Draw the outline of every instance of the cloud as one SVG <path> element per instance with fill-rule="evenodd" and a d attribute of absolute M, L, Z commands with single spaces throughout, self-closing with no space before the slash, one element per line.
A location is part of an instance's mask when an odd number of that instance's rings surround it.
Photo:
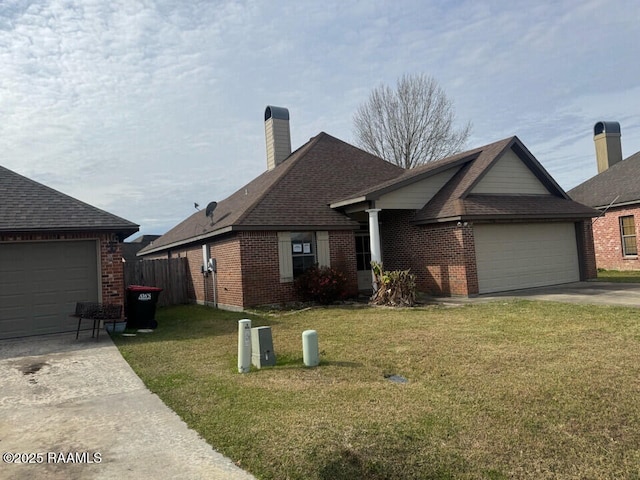
<path fill-rule="evenodd" d="M 296 148 L 322 130 L 350 142 L 352 114 L 374 86 L 393 83 L 402 73 L 425 73 L 435 76 L 455 103 L 460 122 L 473 121 L 472 147 L 517 134 L 564 187 L 585 176 L 584 162 L 592 157 L 590 131 L 595 120 L 621 120 L 625 154 L 640 150 L 637 111 L 640 68 L 635 53 L 639 7 L 631 0 L 622 0 L 613 6 L 603 0 L 555 2 L 543 0 L 524 9 L 506 0 L 439 2 L 406 1 L 393 3 L 380 0 L 368 2 L 300 2 L 136 0 L 56 0 L 40 1 L 8 0 L 0 6 L 0 148 L 2 165 L 141 224 L 144 233 L 162 233 L 191 213 L 193 203 L 220 200 L 262 172 L 266 166 L 262 113 L 267 104 L 286 106 L 291 112 L 292 147 Z"/>

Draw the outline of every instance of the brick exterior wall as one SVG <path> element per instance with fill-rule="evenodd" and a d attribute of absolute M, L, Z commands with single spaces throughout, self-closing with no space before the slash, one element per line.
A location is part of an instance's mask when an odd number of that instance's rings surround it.
<path fill-rule="evenodd" d="M 241 267 L 241 257 L 240 240 L 237 236 L 227 236 L 209 244 L 209 257 L 216 259 L 217 266 L 216 279 L 216 301 L 220 307 L 234 309 L 241 308 L 244 302 L 243 297 Z M 190 280 L 187 290 L 189 299 L 195 303 L 213 305 L 214 301 L 214 276 L 208 272 L 205 276 L 202 272 L 203 258 L 201 245 L 194 245 L 187 248 L 171 251 L 170 255 L 172 258 L 179 257 L 186 257 L 188 262 L 188 276 Z"/>
<path fill-rule="evenodd" d="M 229 309 L 242 309 L 262 305 L 287 303 L 297 300 L 293 282 L 280 283 L 277 231 L 245 231 L 209 243 L 210 257 L 216 259 L 217 267 L 216 289 L 218 307 Z M 354 231 L 329 231 L 331 265 L 343 271 L 348 279 L 348 294 L 357 295 L 357 280 Z M 204 276 L 200 270 L 203 261 L 201 244 L 187 248 L 171 251 L 170 257 L 184 257 L 188 259 L 190 283 L 188 287 L 189 298 L 196 303 L 213 305 L 213 283 L 211 275 Z"/>
<path fill-rule="evenodd" d="M 418 290 L 433 295 L 470 295 L 478 293 L 478 286 L 472 226 L 458 227 L 456 223 L 450 223 L 416 226 L 410 223 L 416 212 L 405 210 L 387 210 L 380 213 L 381 248 L 385 270 L 403 270 L 410 269 L 416 276 Z"/>
<path fill-rule="evenodd" d="M 217 304 L 229 308 L 240 307 L 245 304 L 243 288 L 243 272 L 241 268 L 242 252 L 241 242 L 239 237 L 235 236 L 220 240 L 210 245 L 210 257 L 216 259 L 217 265 L 216 281 L 217 287 Z M 213 284 L 210 277 L 207 278 L 207 302 L 213 302 Z M 200 253 L 200 263 L 202 263 L 202 253 Z"/>
<path fill-rule="evenodd" d="M 269 231 L 258 231 L 254 232 L 240 232 L 242 259 L 242 287 L 245 293 L 245 300 L 244 307 L 291 302 L 296 299 L 293 282 L 281 283 L 280 280 L 277 232 Z"/>
<path fill-rule="evenodd" d="M 98 240 L 99 244 L 100 264 L 100 298 L 103 303 L 110 303 L 124 306 L 125 297 L 124 276 L 124 269 L 122 261 L 122 244 L 115 234 L 106 233 L 84 232 L 67 233 L 48 233 L 6 234 L 0 234 L 0 242 L 18 242 L 47 241 Z"/>
<path fill-rule="evenodd" d="M 191 248 L 177 252 L 171 252 L 171 258 L 187 258 L 189 284 L 187 286 L 188 298 L 196 303 L 205 304 L 204 277 L 201 270 L 203 262 L 202 251 L 201 246 L 193 246 Z"/>
<path fill-rule="evenodd" d="M 330 247 L 330 262 L 331 266 L 343 272 L 347 278 L 346 293 L 349 297 L 358 295 L 357 270 L 357 265 L 355 243 L 355 231 L 329 231 Z"/>
<path fill-rule="evenodd" d="M 433 295 L 460 295 L 465 296 L 478 294 L 479 289 L 473 230 L 473 225 L 459 226 L 454 222 L 417 226 L 411 224 L 414 211 L 382 211 L 380 215 L 382 254 L 385 270 L 401 270 L 410 269 L 416 276 L 418 290 Z M 585 280 L 597 277 L 595 253 L 590 220 L 576 222 L 576 235 L 579 255 L 581 279 Z"/>
<path fill-rule="evenodd" d="M 242 254 L 242 276 L 244 296 L 244 307 L 272 304 L 279 304 L 299 300 L 296 295 L 293 282 L 280 283 L 277 232 L 265 231 L 256 232 L 242 232 L 238 234 L 240 238 Z M 357 278 L 355 248 L 355 237 L 353 231 L 329 231 L 330 265 L 340 270 L 347 276 L 347 294 L 352 295 L 357 295 Z"/>
<path fill-rule="evenodd" d="M 595 256 L 597 268 L 613 270 L 640 270 L 640 259 L 637 257 L 623 257 L 622 244 L 619 217 L 634 215 L 636 231 L 636 238 L 640 240 L 640 206 L 635 205 L 633 206 L 610 208 L 605 215 L 593 220 L 592 226 L 595 249 Z"/>
<path fill-rule="evenodd" d="M 578 249 L 578 254 L 580 265 L 580 269 L 581 281 L 597 278 L 597 274 L 595 248 L 591 219 L 587 219 L 576 223 L 576 234 Z"/>
<path fill-rule="evenodd" d="M 100 256 L 102 292 L 102 302 L 121 305 L 125 304 L 124 267 L 122 260 L 122 244 L 115 235 L 103 235 L 100 239 Z"/>

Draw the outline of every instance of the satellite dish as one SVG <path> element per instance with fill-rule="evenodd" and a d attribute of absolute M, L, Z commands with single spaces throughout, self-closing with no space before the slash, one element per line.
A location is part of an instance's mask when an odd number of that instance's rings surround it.
<path fill-rule="evenodd" d="M 209 203 L 206 208 L 206 216 L 211 218 L 213 217 L 213 213 L 217 206 L 217 202 L 213 201 Z"/>

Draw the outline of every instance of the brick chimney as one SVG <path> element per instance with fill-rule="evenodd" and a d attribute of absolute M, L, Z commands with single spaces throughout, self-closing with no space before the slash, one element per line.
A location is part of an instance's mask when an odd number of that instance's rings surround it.
<path fill-rule="evenodd" d="M 291 145 L 289 121 L 289 113 L 288 109 L 281 107 L 267 106 L 265 110 L 265 131 L 267 155 L 267 169 L 271 170 L 287 158 L 291 153 Z"/>
<path fill-rule="evenodd" d="M 622 160 L 621 137 L 620 125 L 618 122 L 606 121 L 599 121 L 594 126 L 594 140 L 595 144 L 598 173 L 601 173 L 610 167 Z"/>

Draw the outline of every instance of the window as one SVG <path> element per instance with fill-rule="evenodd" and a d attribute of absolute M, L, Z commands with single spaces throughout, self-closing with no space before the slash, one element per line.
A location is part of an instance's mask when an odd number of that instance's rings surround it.
<path fill-rule="evenodd" d="M 291 232 L 291 247 L 293 271 L 294 279 L 300 275 L 306 270 L 316 264 L 316 251 L 313 232 Z"/>
<path fill-rule="evenodd" d="M 637 251 L 636 235 L 634 217 L 632 216 L 620 217 L 620 225 L 623 255 L 624 256 L 637 256 L 638 252 Z"/>
<path fill-rule="evenodd" d="M 330 259 L 329 236 L 328 231 L 317 231 L 315 232 L 278 232 L 278 250 L 280 277 L 280 283 L 291 282 L 304 271 L 317 263 L 321 267 L 330 266 Z"/>
<path fill-rule="evenodd" d="M 357 271 L 371 270 L 371 267 L 370 237 L 367 235 L 356 235 L 355 239 L 356 241 L 356 251 Z"/>

